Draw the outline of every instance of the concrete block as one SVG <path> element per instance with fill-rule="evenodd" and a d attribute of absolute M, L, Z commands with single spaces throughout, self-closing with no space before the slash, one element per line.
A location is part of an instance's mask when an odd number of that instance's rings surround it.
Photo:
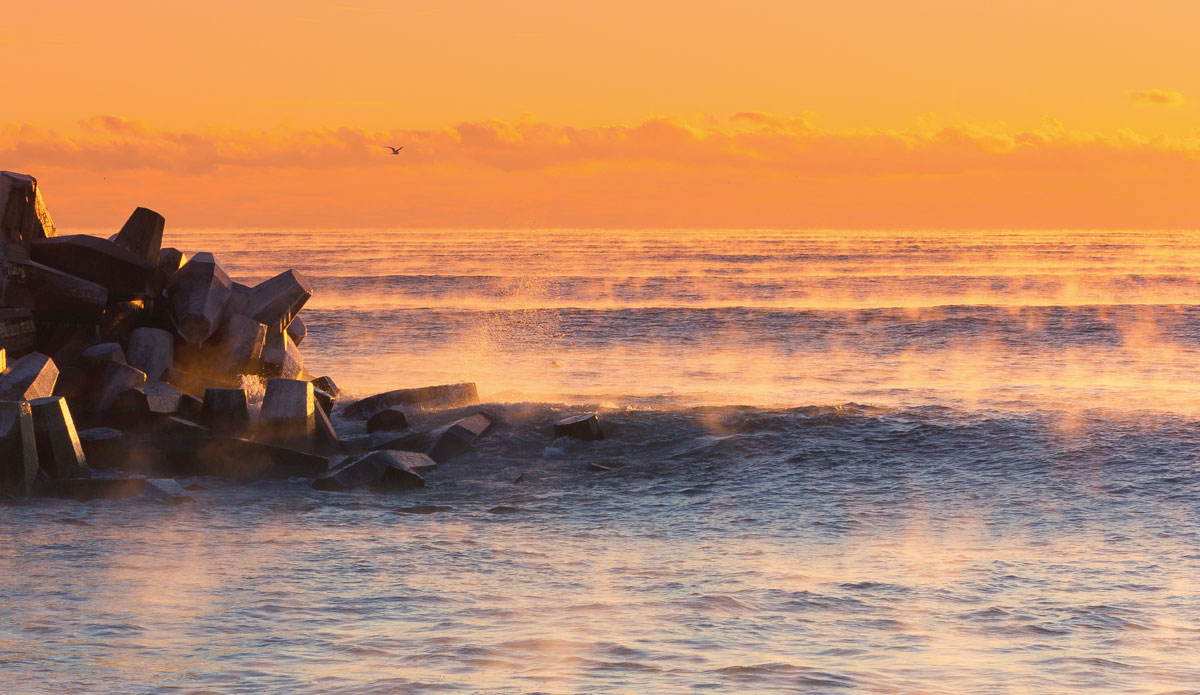
<path fill-rule="evenodd" d="M 187 263 L 188 259 L 185 253 L 175 248 L 169 247 L 160 250 L 157 262 L 157 268 L 164 284 L 170 281 L 174 274 Z"/>
<path fill-rule="evenodd" d="M 171 278 L 166 291 L 170 302 L 177 331 L 188 343 L 199 345 L 209 338 L 220 326 L 232 289 L 232 281 L 211 253 L 199 253 L 190 260 Z"/>
<path fill-rule="evenodd" d="M 66 400 L 60 397 L 36 398 L 30 401 L 40 469 L 49 477 L 55 479 L 88 477 L 89 473 L 87 462 Z"/>
<path fill-rule="evenodd" d="M 9 358 L 17 358 L 34 351 L 37 345 L 37 333 L 33 314 L 29 310 L 14 308 L 0 308 L 0 348 L 5 350 Z"/>
<path fill-rule="evenodd" d="M 324 456 L 294 450 L 262 442 L 233 437 L 216 436 L 202 446 L 198 452 L 199 474 L 242 480 L 255 480 L 273 478 L 303 477 L 310 478 L 325 474 L 329 469 L 329 459 Z"/>
<path fill-rule="evenodd" d="M 58 376 L 58 370 L 53 360 L 46 355 L 35 352 L 27 355 L 16 361 L 4 374 L 0 375 L 0 400 L 14 401 L 30 400 L 52 396 Z"/>
<path fill-rule="evenodd" d="M 437 463 L 443 463 L 468 451 L 472 443 L 491 427 L 492 419 L 483 413 L 477 413 L 459 420 L 443 430 L 438 434 L 434 443 L 427 453 Z"/>
<path fill-rule="evenodd" d="M 146 373 L 147 380 L 151 382 L 160 381 L 164 372 L 173 366 L 174 335 L 162 329 L 143 327 L 134 329 L 130 335 L 128 343 L 128 363 Z"/>
<path fill-rule="evenodd" d="M 251 423 L 250 419 L 247 394 L 244 388 L 208 388 L 205 392 L 202 405 L 202 424 L 211 429 L 214 434 L 236 436 L 240 436 L 248 431 Z"/>
<path fill-rule="evenodd" d="M 295 345 L 299 346 L 303 341 L 307 334 L 307 328 L 301 317 L 295 316 L 288 325 L 287 330 L 287 334 L 292 340 Z"/>
<path fill-rule="evenodd" d="M 124 433 L 118 429 L 106 427 L 79 430 L 78 435 L 84 455 L 90 469 L 108 469 L 122 467 L 127 453 L 127 445 Z"/>
<path fill-rule="evenodd" d="M 315 489 L 327 491 L 341 491 L 353 489 L 368 489 L 378 491 L 394 491 L 423 488 L 426 480 L 410 466 L 408 460 L 398 452 L 386 451 L 378 451 L 349 459 L 338 465 L 333 471 L 314 480 L 313 485 Z"/>
<path fill-rule="evenodd" d="M 84 366 L 101 369 L 109 362 L 117 362 L 123 364 L 128 364 L 124 352 L 119 343 L 113 342 L 108 342 L 95 345 L 83 351 L 80 355 L 80 361 Z"/>
<path fill-rule="evenodd" d="M 375 413 L 388 408 L 403 406 L 411 408 L 431 408 L 436 407 L 451 408 L 475 404 L 479 401 L 477 389 L 474 383 L 460 383 L 454 384 L 395 390 L 375 395 L 350 404 L 344 409 L 345 417 L 358 419 L 367 418 Z"/>
<path fill-rule="evenodd" d="M 101 340 L 108 342 L 127 342 L 132 333 L 137 327 L 145 324 L 153 312 L 144 299 L 132 299 L 123 301 L 110 302 L 106 307 L 100 319 L 98 327 Z"/>
<path fill-rule="evenodd" d="M 0 493 L 23 496 L 31 494 L 39 467 L 34 427 L 30 403 L 23 401 L 0 401 Z"/>
<path fill-rule="evenodd" d="M 208 387 L 227 388 L 236 388 L 237 384 L 231 379 L 220 379 L 207 376 L 203 376 L 176 368 L 166 370 L 163 374 L 162 381 L 170 384 L 186 394 L 202 400 Z"/>
<path fill-rule="evenodd" d="M 99 320 L 109 300 L 109 291 L 103 286 L 29 260 L 0 259 L 0 296 L 6 306 L 31 310 L 40 319 L 52 320 L 94 322 Z"/>
<path fill-rule="evenodd" d="M 173 479 L 158 479 L 146 479 L 143 495 L 145 498 L 173 505 L 192 502 L 193 498 L 189 496 L 180 484 Z"/>
<path fill-rule="evenodd" d="M 316 428 L 316 407 L 311 383 L 294 379 L 272 378 L 267 383 L 258 421 L 256 439 L 300 449 L 306 449 L 313 445 Z"/>
<path fill-rule="evenodd" d="M 327 415 L 331 414 L 333 408 L 335 404 L 335 398 L 329 394 L 317 388 L 314 388 L 314 396 L 318 405 Z"/>
<path fill-rule="evenodd" d="M 326 412 L 319 405 L 314 411 L 315 430 L 314 435 L 314 446 L 316 451 L 321 454 L 330 455 L 341 452 L 342 448 L 339 435 L 334 428 Z"/>
<path fill-rule="evenodd" d="M 77 362 L 83 351 L 97 342 L 99 338 L 97 325 L 90 323 L 63 322 L 43 320 L 37 320 L 37 351 L 50 356 L 59 364 L 68 364 Z"/>
<path fill-rule="evenodd" d="M 270 378 L 276 377 L 290 379 L 298 379 L 303 371 L 303 357 L 299 350 L 284 330 L 268 326 L 266 338 L 260 361 L 260 374 L 265 377 Z"/>
<path fill-rule="evenodd" d="M 251 317 L 272 329 L 285 330 L 313 293 L 312 285 L 303 275 L 294 270 L 288 270 L 255 286 L 251 291 L 249 304 L 246 311 Z"/>
<path fill-rule="evenodd" d="M 114 239 L 115 244 L 130 251 L 153 265 L 158 265 L 165 222 L 163 216 L 156 212 L 143 207 L 138 207 L 127 220 Z"/>
<path fill-rule="evenodd" d="M 34 177 L 9 171 L 0 171 L 0 241 L 28 244 L 34 240 L 52 237 L 56 234 L 55 226 L 43 200 L 40 187 Z"/>
<path fill-rule="evenodd" d="M 584 441 L 604 440 L 604 435 L 596 414 L 585 414 L 565 418 L 554 424 L 553 435 L 554 439 L 565 436 Z"/>
<path fill-rule="evenodd" d="M 128 390 L 146 385 L 146 374 L 140 370 L 123 363 L 113 362 L 108 362 L 100 375 L 95 392 L 94 403 L 97 410 L 104 411 L 111 407 L 119 395 Z"/>
<path fill-rule="evenodd" d="M 366 425 L 366 432 L 371 433 L 382 430 L 403 430 L 408 428 L 408 421 L 405 412 L 397 408 L 390 408 L 376 413 L 369 418 Z"/>
<path fill-rule="evenodd" d="M 267 333 L 267 327 L 251 318 L 238 314 L 231 314 L 222 324 L 219 330 L 212 336 L 211 345 L 206 346 L 203 356 L 206 372 L 229 376 L 256 373 L 258 364 L 263 352 Z"/>
<path fill-rule="evenodd" d="M 97 284 L 107 289 L 112 298 L 126 298 L 144 295 L 151 276 L 157 265 L 106 239 L 85 235 L 67 235 L 33 241 L 30 247 L 30 253 L 33 261 Z"/>
<path fill-rule="evenodd" d="M 335 399 L 341 395 L 341 391 L 332 378 L 328 376 L 322 376 L 311 380 L 315 388 L 325 392 Z"/>
<path fill-rule="evenodd" d="M 239 314 L 249 316 L 249 308 L 252 292 L 252 288 L 244 284 L 233 281 L 230 298 L 227 304 L 227 313 L 232 314 Z"/>

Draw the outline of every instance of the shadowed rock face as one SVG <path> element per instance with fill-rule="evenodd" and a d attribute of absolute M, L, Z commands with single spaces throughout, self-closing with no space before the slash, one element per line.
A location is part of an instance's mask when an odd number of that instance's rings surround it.
<path fill-rule="evenodd" d="M 114 238 L 114 243 L 130 251 L 153 265 L 158 265 L 165 222 L 163 216 L 156 212 L 143 207 L 137 207 Z"/>
<path fill-rule="evenodd" d="M 220 326 L 232 289 L 232 282 L 226 272 L 210 253 L 199 253 L 185 264 L 171 279 L 167 291 L 176 327 L 181 337 L 190 344 L 199 345 L 209 338 Z"/>
<path fill-rule="evenodd" d="M 108 303 L 109 293 L 103 286 L 29 260 L 0 259 L 0 288 L 5 306 L 25 308 L 33 311 L 40 319 L 78 321 L 98 321 Z"/>
<path fill-rule="evenodd" d="M 285 330 L 313 293 L 312 285 L 304 276 L 293 270 L 288 270 L 255 286 L 252 290 L 246 311 L 251 317 L 273 329 Z"/>
<path fill-rule="evenodd" d="M 202 409 L 202 423 L 216 434 L 239 436 L 249 429 L 250 421 L 247 392 L 240 388 L 208 388 L 204 395 Z"/>
<path fill-rule="evenodd" d="M 128 364 L 145 372 L 148 381 L 157 381 L 161 379 L 164 372 L 173 366 L 173 357 L 174 337 L 165 330 L 154 328 L 145 327 L 135 329 L 131 332 L 128 343 Z"/>
<path fill-rule="evenodd" d="M 56 479 L 88 477 L 89 472 L 85 457 L 70 411 L 64 398 L 58 397 L 33 399 L 30 403 L 32 413 L 40 467 L 49 477 Z"/>
<path fill-rule="evenodd" d="M 58 370 L 52 358 L 40 353 L 31 353 L 15 362 L 9 370 L 0 377 L 0 400 L 13 401 L 30 400 L 52 396 L 58 376 Z"/>
<path fill-rule="evenodd" d="M 17 495 L 27 495 L 31 492 L 38 470 L 38 461 L 35 435 L 31 407 L 27 401 L 0 401 L 0 492 Z"/>
<path fill-rule="evenodd" d="M 78 436 L 90 469 L 102 469 L 115 468 L 125 465 L 127 457 L 127 447 L 124 434 L 121 430 L 106 427 L 79 431 Z"/>
<path fill-rule="evenodd" d="M 27 354 L 35 349 L 37 340 L 35 323 L 32 313 L 23 309 L 0 309 L 0 347 L 8 352 L 10 357 L 15 357 Z"/>
<path fill-rule="evenodd" d="M 40 189 L 35 178 L 31 176 L 7 171 L 0 171 L 0 237 L 9 242 L 20 243 L 56 236 L 55 226 L 42 198 Z"/>
<path fill-rule="evenodd" d="M 103 286 L 111 295 L 132 296 L 143 295 L 156 265 L 113 242 L 86 235 L 68 235 L 34 241 L 30 247 L 30 254 L 33 261 Z"/>

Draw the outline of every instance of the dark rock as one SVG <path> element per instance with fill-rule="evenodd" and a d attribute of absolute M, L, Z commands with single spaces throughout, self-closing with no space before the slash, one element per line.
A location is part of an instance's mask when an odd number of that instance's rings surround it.
<path fill-rule="evenodd" d="M 186 254 L 175 248 L 168 247 L 161 249 L 157 261 L 157 268 L 163 282 L 167 284 L 176 272 L 186 264 L 188 259 Z"/>
<path fill-rule="evenodd" d="M 130 216 L 114 239 L 115 244 L 130 251 L 153 265 L 158 265 L 165 222 L 163 216 L 156 212 L 139 206 Z"/>
<path fill-rule="evenodd" d="M 10 258 L 0 260 L 0 293 L 6 306 L 31 310 L 39 319 L 71 321 L 98 321 L 109 299 L 109 291 L 100 285 L 35 262 Z"/>
<path fill-rule="evenodd" d="M 327 376 L 322 376 L 312 380 L 314 388 L 325 392 L 335 399 L 341 395 L 341 391 L 331 377 Z"/>
<path fill-rule="evenodd" d="M 396 408 L 391 408 L 377 412 L 368 419 L 366 426 L 367 433 L 372 433 L 382 430 L 403 430 L 408 428 L 408 421 L 405 412 Z"/>
<path fill-rule="evenodd" d="M 299 346 L 303 341 L 307 335 L 307 329 L 305 324 L 299 316 L 295 316 L 288 325 L 286 333 L 292 340 L 295 345 Z"/>
<path fill-rule="evenodd" d="M 54 224 L 43 200 L 40 187 L 34 177 L 9 171 L 0 171 L 0 241 L 28 244 L 32 241 L 55 236 L 56 232 Z"/>
<path fill-rule="evenodd" d="M 176 412 L 178 416 L 187 420 L 198 421 L 203 418 L 203 401 L 189 394 L 181 393 L 180 395 Z"/>
<path fill-rule="evenodd" d="M 106 410 L 112 406 L 118 396 L 128 390 L 146 385 L 146 376 L 144 372 L 128 365 L 116 362 L 108 362 L 105 366 L 99 380 L 94 401 L 95 408 L 100 411 Z"/>
<path fill-rule="evenodd" d="M 145 481 L 144 497 L 172 505 L 192 502 L 193 498 L 187 495 L 182 486 L 173 479 L 161 479 L 149 479 Z"/>
<path fill-rule="evenodd" d="M 127 451 L 124 433 L 119 429 L 104 427 L 84 430 L 78 432 L 78 437 L 90 469 L 106 469 L 122 467 Z"/>
<path fill-rule="evenodd" d="M 468 451 L 473 442 L 491 427 L 492 421 L 488 416 L 482 413 L 477 413 L 457 421 L 442 431 L 428 452 L 429 457 L 439 463 L 443 463 Z"/>
<path fill-rule="evenodd" d="M 316 451 L 326 455 L 330 455 L 340 452 L 342 448 L 339 436 L 334 428 L 325 411 L 318 406 L 314 411 L 315 428 L 314 439 Z"/>
<path fill-rule="evenodd" d="M 45 481 L 39 482 L 35 492 L 36 496 L 67 499 L 85 502 L 101 499 L 125 499 L 137 497 L 144 493 L 145 480 L 138 478 L 91 478 L 89 479 L 69 479 Z"/>
<path fill-rule="evenodd" d="M 367 418 L 384 409 L 401 406 L 408 406 L 414 408 L 449 407 L 459 407 L 478 403 L 478 393 L 474 382 L 396 390 L 375 395 L 350 404 L 344 409 L 345 417 L 358 419 Z"/>
<path fill-rule="evenodd" d="M 350 489 L 369 489 L 379 491 L 392 491 L 421 488 L 425 486 L 425 479 L 410 467 L 405 458 L 393 451 L 379 451 L 349 459 L 341 464 L 331 472 L 316 479 L 313 484 L 314 489 L 326 491 L 342 491 Z"/>
<path fill-rule="evenodd" d="M 167 295 L 171 305 L 176 327 L 179 333 L 188 343 L 199 345 L 212 336 L 221 323 L 232 289 L 232 282 L 222 267 L 210 253 L 199 253 L 186 263 L 171 279 L 167 287 Z"/>
<path fill-rule="evenodd" d="M 33 316 L 30 311 L 23 309 L 0 308 L 0 349 L 4 349 L 10 357 L 15 359 L 36 350 L 37 334 Z"/>
<path fill-rule="evenodd" d="M 59 364 L 69 364 L 77 361 L 84 350 L 97 342 L 99 335 L 96 324 L 90 323 L 64 322 L 37 320 L 37 351 L 50 356 Z"/>
<path fill-rule="evenodd" d="M 554 439 L 565 436 L 584 441 L 604 440 L 604 436 L 596 414 L 585 414 L 565 418 L 555 423 L 553 431 Z"/>
<path fill-rule="evenodd" d="M 242 480 L 252 480 L 268 478 L 305 477 L 313 478 L 329 471 L 328 457 L 298 451 L 261 442 L 231 437 L 215 437 L 202 447 L 198 453 L 200 474 Z"/>
<path fill-rule="evenodd" d="M 314 396 L 319 406 L 327 415 L 331 414 L 335 403 L 335 398 L 327 392 L 314 387 Z"/>
<path fill-rule="evenodd" d="M 103 286 L 110 294 L 120 297 L 134 297 L 144 295 L 151 275 L 156 268 L 155 264 L 114 243 L 101 238 L 85 235 L 67 235 L 33 241 L 29 250 L 33 261 Z"/>
<path fill-rule="evenodd" d="M 252 288 L 239 282 L 233 282 L 230 297 L 226 307 L 227 313 L 249 316 L 249 309 L 252 292 Z"/>
<path fill-rule="evenodd" d="M 240 388 L 209 388 L 205 391 L 202 407 L 202 423 L 211 429 L 215 434 L 237 436 L 244 434 L 249 430 L 250 421 L 247 392 Z"/>
<path fill-rule="evenodd" d="M 294 270 L 288 270 L 259 284 L 252 289 L 246 313 L 259 322 L 267 325 L 269 329 L 277 331 L 285 330 L 313 293 L 312 285 L 304 276 Z"/>
<path fill-rule="evenodd" d="M 256 439 L 304 450 L 311 446 L 314 440 L 316 407 L 311 383 L 293 379 L 273 378 L 268 380 L 259 416 Z"/>
<path fill-rule="evenodd" d="M 89 473 L 87 462 L 66 400 L 60 397 L 31 399 L 30 404 L 38 453 L 39 466 L 44 473 L 52 479 L 75 478 L 87 477 Z"/>
<path fill-rule="evenodd" d="M 146 373 L 147 381 L 152 382 L 160 381 L 164 372 L 173 366 L 173 355 L 174 337 L 167 331 L 155 328 L 142 327 L 133 330 L 129 337 L 128 348 L 128 364 Z"/>
<path fill-rule="evenodd" d="M 38 469 L 38 455 L 32 414 L 30 403 L 23 401 L 1 401 L 0 406 L 0 493 L 24 496 L 31 494 Z"/>
<path fill-rule="evenodd" d="M 251 374 L 257 372 L 257 366 L 263 352 L 267 331 L 266 326 L 248 317 L 238 314 L 232 314 L 224 321 L 219 329 L 212 337 L 212 345 L 206 347 L 203 357 L 204 361 L 203 369 L 207 373 L 224 375 Z"/>
<path fill-rule="evenodd" d="M 105 309 L 99 323 L 98 328 L 101 340 L 110 341 L 127 342 L 134 330 L 145 322 L 151 314 L 144 299 L 132 299 L 131 300 L 111 302 Z"/>
<path fill-rule="evenodd" d="M 53 360 L 44 354 L 35 352 L 26 355 L 12 364 L 10 368 L 0 376 L 0 400 L 11 401 L 25 401 L 52 396 L 58 376 L 58 370 Z"/>

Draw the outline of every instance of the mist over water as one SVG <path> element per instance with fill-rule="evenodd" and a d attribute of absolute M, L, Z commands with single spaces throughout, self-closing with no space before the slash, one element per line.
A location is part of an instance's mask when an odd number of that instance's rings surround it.
<path fill-rule="evenodd" d="M 359 395 L 405 386 L 474 379 L 499 424 L 473 451 L 434 472 L 425 491 L 396 495 L 318 493 L 300 480 L 235 487 L 204 479 L 195 505 L 176 509 L 135 502 L 0 504 L 0 680 L 9 692 L 268 693 L 1200 693 L 1200 422 L 1195 386 L 1200 357 L 1200 241 L 1189 233 L 518 231 L 167 232 L 170 245 L 213 251 L 235 278 L 251 284 L 291 266 L 310 276 L 318 292 L 305 311 L 307 367 Z M 585 410 L 599 411 L 610 436 L 604 443 L 550 442 L 552 421 Z"/>

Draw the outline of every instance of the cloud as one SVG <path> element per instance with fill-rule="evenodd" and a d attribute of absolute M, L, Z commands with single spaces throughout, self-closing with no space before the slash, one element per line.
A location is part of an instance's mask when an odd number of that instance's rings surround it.
<path fill-rule="evenodd" d="M 1073 130 L 1051 119 L 1031 130 L 967 123 L 852 130 L 818 128 L 809 118 L 742 112 L 729 119 L 652 118 L 637 124 L 582 127 L 532 119 L 467 121 L 439 128 L 372 131 L 349 127 L 299 131 L 171 130 L 112 116 L 89 119 L 69 133 L 22 124 L 0 125 L 0 167 L 39 175 L 58 222 L 64 225 L 117 224 L 138 204 L 161 210 L 173 224 L 225 226 L 236 225 L 491 227 L 520 226 L 864 227 L 975 226 L 1200 227 L 1191 184 L 1200 174 L 1200 139 L 1153 137 L 1132 132 L 1100 133 Z M 392 157 L 383 144 L 404 144 L 402 155 Z"/>
<path fill-rule="evenodd" d="M 1177 91 L 1157 89 L 1148 89 L 1146 90 L 1131 90 L 1127 92 L 1127 99 L 1131 104 L 1157 106 L 1181 106 L 1186 100 L 1183 94 Z"/>

